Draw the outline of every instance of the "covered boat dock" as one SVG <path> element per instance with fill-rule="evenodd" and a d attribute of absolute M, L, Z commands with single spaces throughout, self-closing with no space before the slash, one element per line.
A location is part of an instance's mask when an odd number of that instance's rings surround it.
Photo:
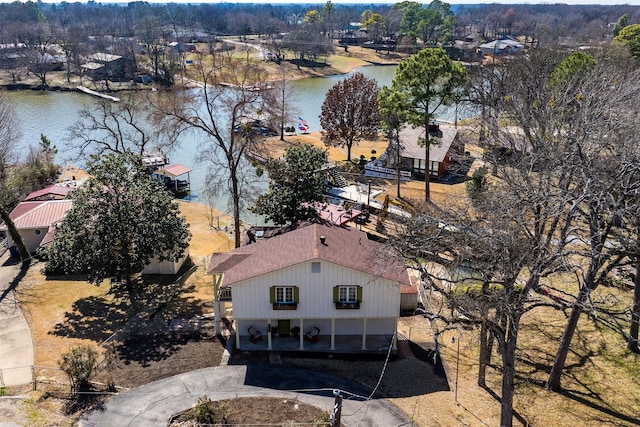
<path fill-rule="evenodd" d="M 190 193 L 190 175 L 191 169 L 181 164 L 177 164 L 175 165 L 168 165 L 153 172 L 152 176 L 160 182 L 165 188 L 173 193 L 177 197 L 184 197 Z M 185 175 L 186 175 L 186 179 L 179 179 Z"/>

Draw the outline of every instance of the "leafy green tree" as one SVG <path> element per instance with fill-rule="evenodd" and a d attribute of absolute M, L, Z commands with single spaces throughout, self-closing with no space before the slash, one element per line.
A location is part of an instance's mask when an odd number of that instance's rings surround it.
<path fill-rule="evenodd" d="M 383 33 L 385 29 L 385 17 L 379 13 L 375 13 L 368 9 L 361 13 L 361 21 L 362 25 L 366 28 L 369 35 L 372 40 L 376 41 L 380 38 Z"/>
<path fill-rule="evenodd" d="M 319 169 L 324 165 L 327 152 L 311 145 L 296 145 L 287 148 L 284 160 L 277 160 L 269 165 L 268 169 L 271 182 L 268 193 L 259 196 L 253 211 L 258 214 L 264 215 L 271 221 L 278 225 L 281 225 L 318 217 L 316 205 L 324 200 L 325 184 L 323 174 L 319 173 Z"/>
<path fill-rule="evenodd" d="M 46 269 L 49 273 L 60 271 L 68 274 L 85 273 L 92 284 L 98 285 L 107 278 L 116 277 L 123 279 L 128 296 L 134 308 L 138 308 L 136 299 L 139 283 L 132 278 L 156 257 L 161 261 L 178 259 L 184 255 L 190 236 L 185 219 L 179 215 L 177 204 L 173 202 L 172 196 L 161 188 L 143 169 L 140 157 L 129 152 L 121 154 L 110 153 L 100 157 L 94 156 L 87 166 L 91 177 L 84 185 L 73 193 L 74 205 L 57 228 L 53 242 L 46 249 L 47 260 Z"/>
<path fill-rule="evenodd" d="M 405 119 L 403 115 L 403 110 L 396 109 L 398 105 L 404 105 L 405 101 L 404 97 L 404 93 L 398 91 L 394 91 L 385 85 L 380 91 L 379 96 L 379 108 L 383 123 L 383 130 L 389 138 L 391 142 L 391 150 L 389 150 L 394 158 L 393 160 L 396 170 L 396 197 L 401 198 L 401 156 L 403 148 L 400 138 L 400 131 L 404 125 Z"/>
<path fill-rule="evenodd" d="M 567 57 L 559 64 L 555 68 L 552 73 L 548 84 L 551 89 L 562 91 L 569 89 L 577 84 L 577 80 L 586 75 L 589 71 L 593 69 L 597 62 L 594 58 L 583 52 L 579 51 L 571 54 Z"/>
<path fill-rule="evenodd" d="M 615 37 L 619 36 L 620 31 L 628 25 L 628 14 L 624 13 L 618 20 L 614 26 L 612 31 L 612 35 Z"/>
<path fill-rule="evenodd" d="M 399 92 L 404 95 L 396 99 L 394 108 L 399 111 L 403 111 L 405 122 L 416 127 L 422 127 L 425 132 L 425 138 L 419 142 L 425 149 L 426 160 L 425 175 L 425 201 L 430 201 L 430 161 L 429 150 L 432 143 L 429 133 L 429 125 L 435 117 L 438 108 L 451 102 L 456 89 L 462 85 L 467 74 L 462 64 L 454 63 L 442 48 L 427 48 L 402 61 L 398 66 L 388 96 L 392 96 L 392 92 Z"/>
<path fill-rule="evenodd" d="M 434 0 L 424 9 L 420 11 L 419 16 L 418 29 L 424 44 L 428 46 L 435 46 L 444 41 L 450 41 L 452 37 L 455 24 L 455 18 L 449 4 L 438 0 Z"/>
<path fill-rule="evenodd" d="M 379 91 L 376 80 L 368 78 L 361 73 L 357 73 L 337 83 L 327 92 L 325 100 L 322 106 L 320 121 L 322 128 L 322 140 L 328 146 L 344 146 L 347 150 L 347 161 L 351 161 L 351 150 L 353 145 L 364 139 L 375 138 L 380 130 L 381 126 L 381 118 L 378 107 L 378 95 Z"/>
<path fill-rule="evenodd" d="M 640 57 L 640 24 L 634 24 L 625 27 L 621 29 L 618 35 L 613 40 L 627 46 L 631 52 L 632 56 L 636 57 Z"/>
<path fill-rule="evenodd" d="M 394 4 L 393 9 L 400 12 L 401 16 L 400 29 L 399 31 L 400 35 L 404 35 L 415 36 L 420 20 L 420 15 L 422 8 L 422 4 L 414 1 L 404 1 L 399 3 Z"/>

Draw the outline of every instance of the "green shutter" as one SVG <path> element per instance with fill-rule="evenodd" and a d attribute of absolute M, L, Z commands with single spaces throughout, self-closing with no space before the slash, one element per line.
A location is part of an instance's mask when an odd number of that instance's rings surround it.
<path fill-rule="evenodd" d="M 294 294 L 294 303 L 297 304 L 299 303 L 299 286 L 298 288 L 297 286 L 293 288 Z"/>
<path fill-rule="evenodd" d="M 358 303 L 362 303 L 362 300 L 363 290 L 361 286 L 357 286 L 357 301 Z"/>
<path fill-rule="evenodd" d="M 270 303 L 273 304 L 276 302 L 276 288 L 277 287 L 273 286 L 271 287 L 270 288 Z"/>
<path fill-rule="evenodd" d="M 333 291 L 333 303 L 335 303 L 339 302 L 339 286 L 334 286 Z"/>

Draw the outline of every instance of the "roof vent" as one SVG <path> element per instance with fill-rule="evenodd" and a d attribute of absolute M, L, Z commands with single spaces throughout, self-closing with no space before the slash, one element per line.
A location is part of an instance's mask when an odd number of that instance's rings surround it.
<path fill-rule="evenodd" d="M 322 235 L 321 234 L 320 239 L 321 244 L 326 246 L 327 245 L 326 242 L 326 236 Z"/>

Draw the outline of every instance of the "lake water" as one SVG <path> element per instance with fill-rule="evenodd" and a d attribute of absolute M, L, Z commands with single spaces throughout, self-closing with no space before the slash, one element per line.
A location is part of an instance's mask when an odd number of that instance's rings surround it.
<path fill-rule="evenodd" d="M 20 91 L 6 93 L 13 102 L 20 122 L 23 135 L 22 144 L 25 149 L 29 145 L 38 145 L 41 133 L 48 137 L 59 150 L 56 161 L 65 165 L 72 155 L 66 150 L 67 129 L 80 118 L 79 113 L 84 107 L 95 103 L 95 99 L 87 95 L 74 92 L 55 92 Z M 308 123 L 310 132 L 321 131 L 319 116 L 327 91 L 337 82 L 347 77 L 347 74 L 327 77 L 303 79 L 292 82 L 294 104 L 298 115 Z M 205 184 L 207 166 L 196 162 L 196 153 L 193 140 L 182 141 L 181 148 L 170 155 L 171 163 L 183 163 L 194 170 L 191 174 L 192 192 L 194 199 L 206 203 L 200 196 Z M 395 66 L 368 66 L 355 70 L 377 80 L 380 86 L 390 85 L 395 73 Z M 223 212 L 229 212 L 227 198 L 221 197 L 212 203 L 215 208 Z M 453 109 L 445 109 L 437 117 L 449 121 L 453 121 Z M 243 215 L 243 220 L 253 223 L 260 223 L 261 219 L 247 213 Z M 266 188 L 268 183 L 264 182 L 261 187 Z"/>

